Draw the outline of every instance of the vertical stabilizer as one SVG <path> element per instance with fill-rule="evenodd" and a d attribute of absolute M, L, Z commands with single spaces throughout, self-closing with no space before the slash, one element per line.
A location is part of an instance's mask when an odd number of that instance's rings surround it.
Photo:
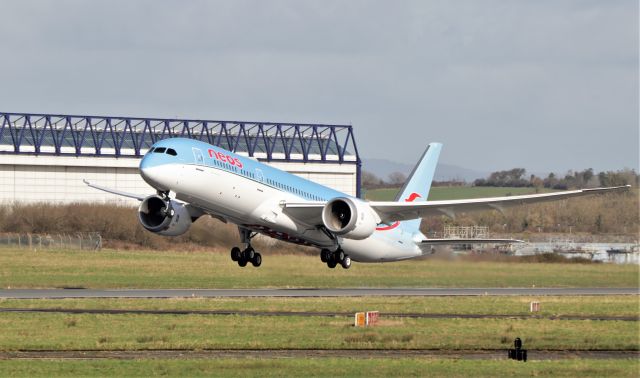
<path fill-rule="evenodd" d="M 398 202 L 404 201 L 411 202 L 423 202 L 427 200 L 442 146 L 442 143 L 430 143 L 420 159 L 416 165 L 395 199 Z M 419 231 L 421 219 L 415 219 L 401 222 L 401 226 L 408 232 L 415 232 Z"/>

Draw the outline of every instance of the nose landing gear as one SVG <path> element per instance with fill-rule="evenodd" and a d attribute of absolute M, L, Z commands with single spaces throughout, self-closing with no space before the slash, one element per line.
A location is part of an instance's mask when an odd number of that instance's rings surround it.
<path fill-rule="evenodd" d="M 329 268 L 335 268 L 339 264 L 345 269 L 349 269 L 351 265 L 351 259 L 348 255 L 347 256 L 341 248 L 336 251 L 332 252 L 326 249 L 322 249 L 320 256 L 322 262 L 326 263 Z"/>

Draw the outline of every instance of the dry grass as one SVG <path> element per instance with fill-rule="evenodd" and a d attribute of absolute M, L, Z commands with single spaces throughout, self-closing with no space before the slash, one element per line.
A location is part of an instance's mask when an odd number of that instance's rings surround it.
<path fill-rule="evenodd" d="M 549 233 L 569 233 L 571 228 L 571 233 L 584 233 L 594 235 L 605 235 L 617 236 L 629 241 L 638 239 L 640 228 L 640 193 L 638 188 L 634 188 L 628 192 L 578 198 L 555 202 L 544 203 L 517 207 L 506 210 L 504 215 L 496 211 L 475 212 L 466 214 L 459 214 L 454 221 L 445 217 L 433 217 L 424 220 L 422 227 L 424 232 L 441 230 L 444 225 L 451 224 L 464 226 L 477 225 L 489 226 L 491 231 L 496 234 Z"/>
<path fill-rule="evenodd" d="M 34 233 L 38 234 L 57 233 L 97 232 L 102 235 L 104 248 L 131 250 L 139 249 L 197 251 L 222 247 L 229 248 L 240 243 L 237 226 L 223 223 L 208 216 L 204 216 L 197 220 L 184 235 L 177 237 L 164 237 L 147 231 L 137 222 L 137 208 L 107 204 L 92 204 L 80 203 L 65 205 L 53 205 L 44 203 L 26 204 L 17 203 L 12 205 L 0 207 L 0 229 L 6 233 Z M 314 249 L 278 242 L 272 239 L 259 237 L 254 240 L 255 247 L 268 252 L 280 252 L 303 251 L 311 253 Z"/>
<path fill-rule="evenodd" d="M 0 228 L 3 232 L 26 233 L 55 233 L 100 232 L 107 248 L 128 249 L 144 248 L 157 250 L 175 248 L 186 250 L 221 247 L 229 248 L 240 243 L 236 225 L 226 224 L 206 216 L 195 222 L 188 232 L 179 237 L 169 238 L 153 234 L 144 230 L 138 222 L 135 208 L 108 204 L 91 204 L 81 203 L 65 205 L 53 205 L 44 203 L 28 204 L 16 204 L 0 207 Z M 442 217 L 431 217 L 423 221 L 422 231 L 441 231 L 445 224 L 468 225 L 488 225 L 494 234 L 516 233 L 525 236 L 529 234 L 569 232 L 569 225 L 573 233 L 620 235 L 624 240 L 637 239 L 640 228 L 639 193 L 635 187 L 631 192 L 572 199 L 565 201 L 519 207 L 508 210 L 504 215 L 494 211 L 459 214 L 455 221 Z M 313 251 L 305 248 L 264 238 L 256 240 L 256 247 L 270 252 Z M 473 192 L 483 188 L 465 188 L 467 197 L 474 197 Z M 451 189 L 454 196 L 462 189 L 457 187 Z M 450 188 L 437 188 L 444 193 Z"/>

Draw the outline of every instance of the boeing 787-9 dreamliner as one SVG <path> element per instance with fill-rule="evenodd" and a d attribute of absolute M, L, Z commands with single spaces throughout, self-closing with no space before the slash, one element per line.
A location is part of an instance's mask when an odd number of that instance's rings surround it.
<path fill-rule="evenodd" d="M 394 201 L 365 201 L 237 154 L 200 141 L 182 138 L 163 139 L 153 145 L 141 160 L 139 168 L 142 178 L 158 192 L 150 195 L 137 195 L 85 182 L 89 186 L 111 193 L 140 200 L 138 218 L 144 229 L 161 235 L 175 236 L 185 233 L 196 219 L 207 214 L 223 221 L 237 224 L 243 248 L 235 247 L 231 248 L 231 258 L 243 267 L 249 263 L 257 267 L 261 265 L 262 256 L 251 247 L 251 239 L 258 233 L 289 242 L 319 248 L 321 261 L 333 269 L 339 264 L 347 270 L 353 262 L 385 262 L 409 259 L 432 253 L 433 245 L 480 243 L 511 243 L 519 241 L 508 239 L 428 239 L 419 231 L 422 217 L 445 215 L 451 217 L 460 212 L 495 209 L 500 211 L 511 206 L 629 189 L 627 186 L 577 190 L 539 194 L 473 199 L 434 201 L 427 200 L 442 144 L 430 143 Z"/>

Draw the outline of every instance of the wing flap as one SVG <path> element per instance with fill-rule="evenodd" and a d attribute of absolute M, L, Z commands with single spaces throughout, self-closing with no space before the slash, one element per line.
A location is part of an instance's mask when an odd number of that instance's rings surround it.
<path fill-rule="evenodd" d="M 568 198 L 582 196 L 614 192 L 625 191 L 629 189 L 630 185 L 616 187 L 587 189 L 528 195 L 472 199 L 418 202 L 369 202 L 369 205 L 377 212 L 384 223 L 414 219 L 427 216 L 433 216 L 444 215 L 453 218 L 456 213 L 484 210 L 496 209 L 500 211 L 505 208 L 519 205 L 560 200 Z"/>
<path fill-rule="evenodd" d="M 322 213 L 325 203 L 323 202 L 313 202 L 291 203 L 285 203 L 283 205 L 283 212 L 298 222 L 311 226 L 318 226 L 323 224 L 322 219 Z"/>

